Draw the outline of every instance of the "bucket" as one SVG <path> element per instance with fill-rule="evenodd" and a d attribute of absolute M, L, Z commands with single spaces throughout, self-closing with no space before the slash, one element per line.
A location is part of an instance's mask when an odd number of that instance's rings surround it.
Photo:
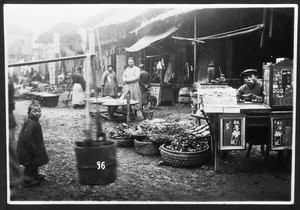
<path fill-rule="evenodd" d="M 93 141 L 93 147 L 86 147 L 83 142 L 75 142 L 75 151 L 77 163 L 77 169 L 79 176 L 79 181 L 81 185 L 105 185 L 114 182 L 116 178 L 116 168 L 117 164 L 116 155 L 116 143 L 112 141 Z"/>
<path fill-rule="evenodd" d="M 151 110 L 147 110 L 149 111 L 142 111 L 143 118 L 146 120 L 146 119 L 151 120 L 153 119 L 153 112 L 155 111 Z"/>

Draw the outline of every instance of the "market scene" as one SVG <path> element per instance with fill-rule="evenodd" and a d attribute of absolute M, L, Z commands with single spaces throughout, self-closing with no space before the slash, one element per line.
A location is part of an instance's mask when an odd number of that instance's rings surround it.
<path fill-rule="evenodd" d="M 126 6 L 120 7 L 111 5 L 77 24 L 63 21 L 34 37 L 28 29 L 10 24 L 8 17 L 4 22 L 7 93 L 7 165 L 7 200 L 11 205 L 26 202 L 85 201 L 114 203 L 147 202 L 187 203 L 226 202 L 294 203 L 295 127 L 294 115 L 295 109 L 296 72 L 295 61 L 295 5 L 280 7 L 210 7 L 185 5 L 179 6 Z"/>

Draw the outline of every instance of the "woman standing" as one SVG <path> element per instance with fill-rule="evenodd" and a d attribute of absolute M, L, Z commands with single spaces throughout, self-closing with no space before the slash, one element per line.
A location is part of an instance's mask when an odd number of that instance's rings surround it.
<path fill-rule="evenodd" d="M 122 78 L 125 84 L 124 86 L 123 93 L 121 97 L 121 98 L 125 98 L 125 96 L 128 92 L 129 90 L 131 93 L 131 100 L 135 100 L 140 102 L 132 107 L 134 111 L 135 115 L 137 115 L 137 111 L 142 109 L 142 102 L 140 89 L 139 84 L 140 73 L 140 69 L 134 65 L 134 60 L 131 56 L 129 59 L 128 57 L 128 65 L 129 65 L 125 70 Z"/>
<path fill-rule="evenodd" d="M 118 83 L 116 74 L 113 70 L 113 66 L 112 65 L 108 65 L 107 69 L 109 70 L 105 71 L 102 77 L 101 82 L 103 90 L 103 96 L 110 96 L 114 98 L 117 96 L 118 90 Z"/>
<path fill-rule="evenodd" d="M 83 108 L 85 107 L 85 103 L 83 100 L 85 97 L 85 82 L 82 73 L 82 67 L 77 67 L 75 72 L 72 78 L 73 83 L 73 87 L 72 102 L 73 106 L 75 109 L 79 108 Z"/>

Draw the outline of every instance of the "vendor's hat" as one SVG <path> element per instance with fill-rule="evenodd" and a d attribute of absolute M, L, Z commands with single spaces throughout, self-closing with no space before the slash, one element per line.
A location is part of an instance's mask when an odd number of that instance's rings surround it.
<path fill-rule="evenodd" d="M 129 57 L 128 60 L 130 60 L 134 61 L 134 58 L 133 57 Z"/>
<path fill-rule="evenodd" d="M 113 65 L 108 65 L 107 68 L 112 67 L 113 69 Z"/>
<path fill-rule="evenodd" d="M 144 64 L 140 64 L 139 67 L 140 69 L 144 69 Z"/>
<path fill-rule="evenodd" d="M 241 78 L 242 76 L 242 78 L 246 75 L 251 75 L 252 74 L 257 75 L 257 70 L 253 69 L 247 69 L 243 71 L 240 75 Z"/>

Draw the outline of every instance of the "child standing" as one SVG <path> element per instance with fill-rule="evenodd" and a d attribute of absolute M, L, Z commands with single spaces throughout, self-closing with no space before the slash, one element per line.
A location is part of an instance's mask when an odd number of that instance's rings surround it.
<path fill-rule="evenodd" d="M 48 155 L 44 143 L 42 129 L 40 124 L 39 119 L 41 115 L 41 107 L 38 103 L 34 102 L 29 105 L 28 110 L 28 118 L 23 125 L 20 133 L 17 145 L 17 152 L 20 164 L 24 166 L 25 168 L 23 179 L 24 183 L 24 187 L 30 187 L 39 185 L 41 181 L 45 179 L 44 175 L 38 173 L 38 167 L 42 166 L 48 163 L 49 161 Z"/>

